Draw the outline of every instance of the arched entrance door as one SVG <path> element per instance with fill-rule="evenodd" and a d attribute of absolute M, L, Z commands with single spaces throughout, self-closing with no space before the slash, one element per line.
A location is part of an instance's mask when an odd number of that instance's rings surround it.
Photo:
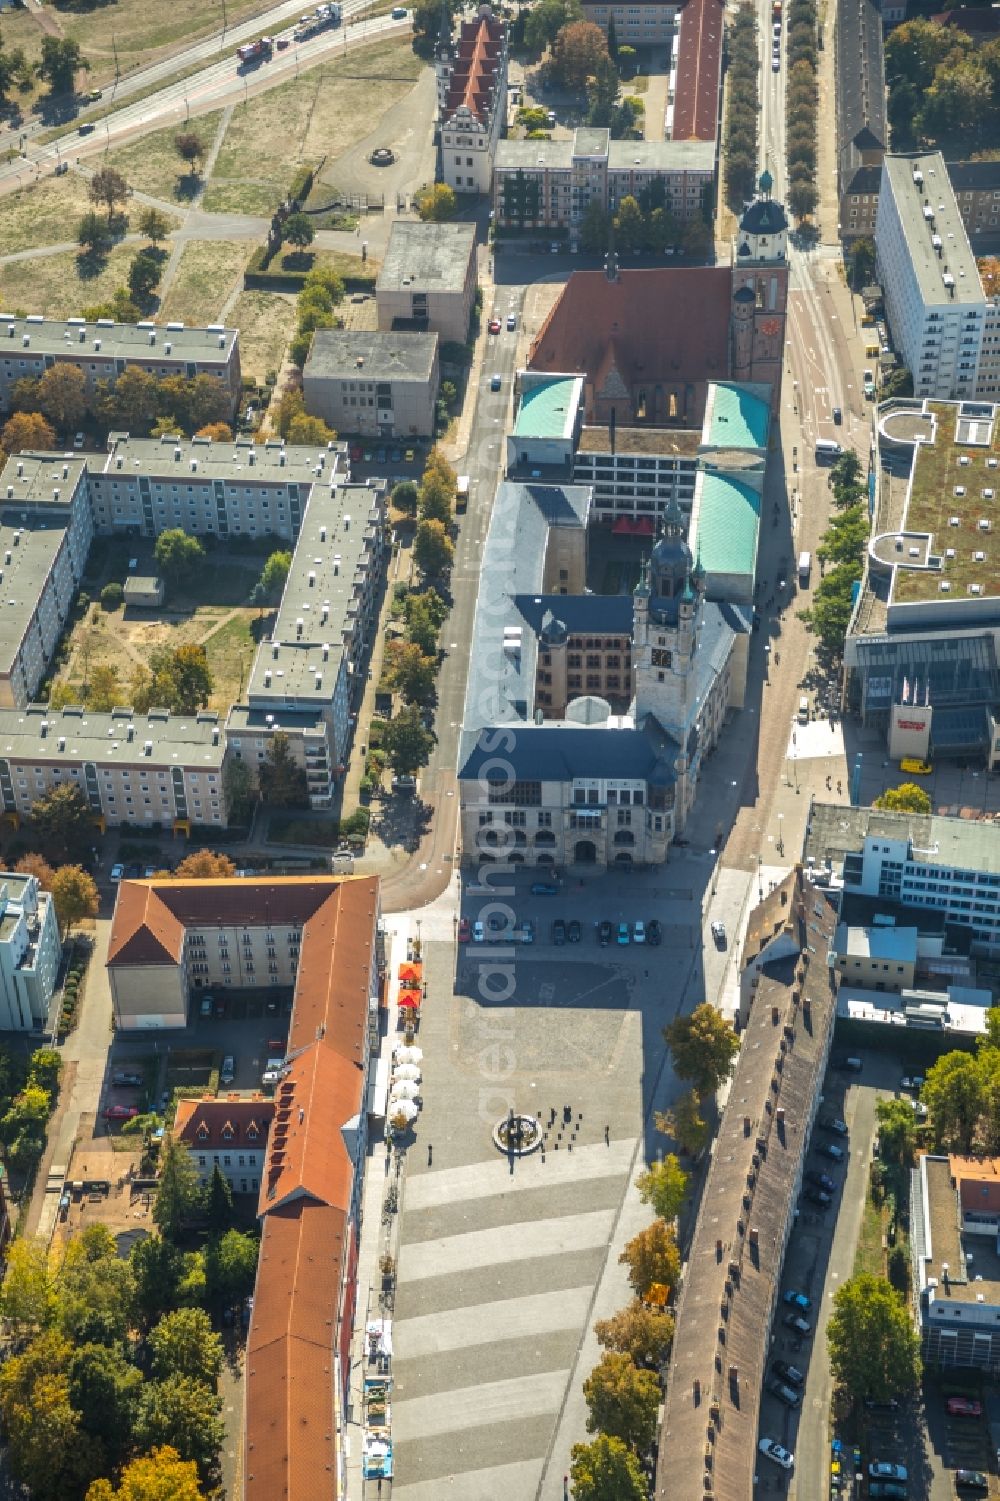
<path fill-rule="evenodd" d="M 581 840 L 576 843 L 574 859 L 576 863 L 585 864 L 592 864 L 596 862 L 597 852 L 595 843 L 590 840 Z"/>

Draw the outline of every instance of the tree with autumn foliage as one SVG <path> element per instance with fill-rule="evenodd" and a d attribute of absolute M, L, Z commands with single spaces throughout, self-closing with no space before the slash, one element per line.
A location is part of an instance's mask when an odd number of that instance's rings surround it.
<path fill-rule="evenodd" d="M 235 876 L 236 867 L 231 859 L 224 854 L 213 852 L 206 849 L 201 849 L 186 856 L 176 867 L 175 874 L 178 878 L 197 879 L 224 879 Z"/>
<path fill-rule="evenodd" d="M 658 1218 L 626 1244 L 619 1258 L 619 1262 L 629 1267 L 629 1281 L 639 1299 L 647 1300 L 653 1288 L 674 1289 L 680 1276 L 680 1255 L 673 1227 Z"/>
<path fill-rule="evenodd" d="M 577 21 L 564 26 L 556 36 L 553 48 L 553 71 L 558 81 L 563 87 L 581 94 L 586 86 L 588 78 L 595 74 L 599 65 L 609 58 L 607 40 L 603 30 L 593 22 Z"/>
<path fill-rule="evenodd" d="M 0 443 L 7 454 L 13 454 L 33 450 L 54 450 L 56 443 L 54 429 L 40 412 L 15 412 L 7 421 L 0 436 Z"/>
<path fill-rule="evenodd" d="M 620 1440 L 638 1453 L 646 1453 L 655 1437 L 657 1411 L 661 1398 L 659 1381 L 653 1373 L 637 1368 L 628 1355 L 608 1350 L 582 1385 L 588 1409 L 587 1428 L 589 1432 L 600 1432 Z"/>
<path fill-rule="evenodd" d="M 28 852 L 18 860 L 14 868 L 16 872 L 35 876 L 41 889 L 47 892 L 51 891 L 55 872 L 53 868 L 42 855 L 36 852 Z"/>
<path fill-rule="evenodd" d="M 182 1460 L 176 1450 L 167 1444 L 135 1459 L 123 1469 L 117 1488 L 106 1478 L 95 1480 L 87 1491 L 85 1501 L 203 1501 L 204 1495 L 199 1483 L 197 1466 L 194 1461 Z"/>
<path fill-rule="evenodd" d="M 666 1361 L 674 1335 L 674 1318 L 668 1313 L 645 1305 L 637 1298 L 608 1319 L 596 1321 L 595 1334 L 599 1344 L 605 1348 L 629 1356 L 636 1364 L 658 1367 Z"/>

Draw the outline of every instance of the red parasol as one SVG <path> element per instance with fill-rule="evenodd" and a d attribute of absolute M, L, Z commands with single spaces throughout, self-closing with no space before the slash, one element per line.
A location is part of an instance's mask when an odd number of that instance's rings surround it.
<path fill-rule="evenodd" d="M 410 988 L 400 991 L 398 999 L 398 1004 L 400 1008 L 411 1009 L 419 1009 L 422 1001 L 422 993 L 420 989 Z"/>

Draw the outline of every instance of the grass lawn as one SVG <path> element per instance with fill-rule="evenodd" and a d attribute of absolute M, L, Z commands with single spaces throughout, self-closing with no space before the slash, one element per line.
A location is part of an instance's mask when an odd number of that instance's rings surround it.
<path fill-rule="evenodd" d="M 0 268 L 0 299 L 6 309 L 14 312 L 43 314 L 54 319 L 78 315 L 83 307 L 106 300 L 119 288 L 126 285 L 128 268 L 138 246 L 121 246 L 111 252 L 94 275 L 80 276 L 80 260 L 75 252 L 62 252 L 41 258 L 14 263 Z"/>
<path fill-rule="evenodd" d="M 121 3 L 102 5 L 81 12 L 59 11 L 60 27 L 65 36 L 76 39 L 90 64 L 87 87 L 100 86 L 115 77 L 115 48 L 120 69 L 124 75 L 202 37 L 221 31 L 223 9 L 212 0 L 172 0 L 167 6 L 160 0 L 128 0 L 127 4 Z M 259 0 L 227 0 L 225 14 L 229 27 L 263 8 Z"/>
<path fill-rule="evenodd" d="M 885 1274 L 885 1255 L 882 1242 L 885 1231 L 884 1207 L 878 1207 L 873 1204 L 870 1194 L 866 1194 L 864 1209 L 855 1259 L 854 1274 L 868 1273 L 881 1276 Z"/>
<path fill-rule="evenodd" d="M 225 710 L 240 697 L 248 679 L 256 648 L 251 629 L 257 618 L 257 610 L 246 609 L 216 629 L 204 643 L 214 683 L 213 706 Z"/>
<path fill-rule="evenodd" d="M 625 94 L 641 94 L 647 91 L 649 84 L 649 76 L 645 74 L 638 74 L 631 79 L 624 82 L 622 86 L 622 92 Z"/>
<path fill-rule="evenodd" d="M 107 153 L 107 162 L 122 172 L 131 186 L 140 191 L 167 201 L 187 203 L 197 188 L 199 180 L 189 177 L 187 164 L 179 157 L 174 147 L 174 140 L 180 131 L 188 129 L 197 134 L 204 144 L 206 153 L 213 143 L 223 111 L 217 110 L 196 119 L 188 126 L 176 125 L 153 132 Z"/>
<path fill-rule="evenodd" d="M 71 171 L 61 178 L 50 178 L 5 196 L 0 207 L 0 245 L 4 254 L 75 240 L 79 218 L 92 208 L 86 182 Z"/>
<path fill-rule="evenodd" d="M 295 298 L 289 294 L 258 291 L 244 291 L 237 300 L 228 318 L 229 326 L 240 329 L 240 353 L 242 374 L 262 383 L 270 371 L 277 372 L 286 346 L 294 331 L 296 322 Z"/>
<path fill-rule="evenodd" d="M 242 272 L 253 248 L 252 242 L 211 241 L 190 241 L 184 247 L 177 270 L 158 315 L 161 321 L 181 321 L 193 326 L 201 326 L 218 320 L 220 312 Z"/>
<path fill-rule="evenodd" d="M 206 211 L 268 213 L 280 202 L 298 163 L 318 164 L 321 158 L 335 159 L 371 132 L 383 114 L 411 89 L 425 64 L 413 52 L 408 38 L 381 41 L 331 64 L 322 66 L 237 106 L 202 203 Z"/>

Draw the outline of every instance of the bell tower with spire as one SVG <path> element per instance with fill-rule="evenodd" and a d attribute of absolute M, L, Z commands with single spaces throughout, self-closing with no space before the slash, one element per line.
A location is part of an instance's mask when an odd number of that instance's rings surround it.
<path fill-rule="evenodd" d="M 737 381 L 770 384 L 772 412 L 778 410 L 782 375 L 788 284 L 787 242 L 788 222 L 783 205 L 772 197 L 773 179 L 766 167 L 759 178 L 757 195 L 741 217 L 733 251 L 731 326 L 732 376 Z"/>
<path fill-rule="evenodd" d="M 693 566 L 691 552 L 684 537 L 684 518 L 675 497 L 664 514 L 660 533 L 634 593 L 633 642 L 636 723 L 650 714 L 684 746 L 696 704 L 694 675 L 701 620 L 704 578 L 700 565 Z"/>

